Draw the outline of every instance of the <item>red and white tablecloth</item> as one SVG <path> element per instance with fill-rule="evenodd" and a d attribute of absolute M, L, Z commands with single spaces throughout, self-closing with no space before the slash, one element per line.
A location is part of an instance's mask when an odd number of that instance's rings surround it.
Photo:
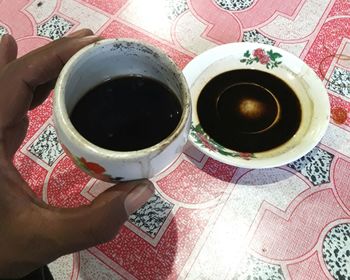
<path fill-rule="evenodd" d="M 0 0 L 0 34 L 11 33 L 18 41 L 20 55 L 85 26 L 105 37 L 132 37 L 154 44 L 170 55 L 183 68 L 194 56 L 217 45 L 237 41 L 253 41 L 278 46 L 297 55 L 313 68 L 323 80 L 329 94 L 332 110 L 331 124 L 321 143 L 302 159 L 280 168 L 261 170 L 240 169 L 223 164 L 207 157 L 190 145 L 170 168 L 153 180 L 157 189 L 156 195 L 128 221 L 114 240 L 106 244 L 58 259 L 50 267 L 56 279 L 272 279 L 350 279 L 350 117 L 350 61 L 343 58 L 350 53 L 350 2 L 345 0 L 93 0 Z M 52 101 L 50 97 L 42 106 L 30 114 L 31 120 L 27 138 L 15 157 L 15 164 L 34 191 L 48 203 L 55 206 L 72 207 L 88 203 L 107 186 L 87 176 L 77 169 L 63 152 L 52 124 Z"/>

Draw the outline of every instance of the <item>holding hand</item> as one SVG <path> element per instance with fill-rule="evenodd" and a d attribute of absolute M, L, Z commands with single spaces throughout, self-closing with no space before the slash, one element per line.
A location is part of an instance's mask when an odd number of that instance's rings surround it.
<path fill-rule="evenodd" d="M 1 192 L 0 201 L 0 246 L 1 250 L 0 259 L 0 278 L 21 277 L 63 255 L 87 248 L 110 240 L 115 237 L 119 229 L 132 213 L 144 204 L 154 194 L 154 188 L 151 182 L 147 180 L 120 183 L 101 194 L 89 205 L 74 209 L 62 209 L 51 207 L 38 199 L 13 165 L 12 160 L 14 154 L 21 144 L 26 134 L 28 126 L 28 111 L 37 107 L 44 101 L 51 91 L 62 68 L 72 55 L 85 46 L 100 40 L 89 30 L 80 30 L 67 37 L 53 42 L 17 59 L 17 46 L 15 40 L 9 35 L 4 35 L 0 42 L 0 188 Z"/>

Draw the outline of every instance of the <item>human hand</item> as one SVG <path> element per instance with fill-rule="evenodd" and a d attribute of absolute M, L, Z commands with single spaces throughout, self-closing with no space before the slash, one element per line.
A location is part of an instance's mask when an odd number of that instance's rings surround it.
<path fill-rule="evenodd" d="M 17 59 L 17 46 L 15 40 L 9 35 L 4 35 L 0 42 L 0 188 L 1 192 L 0 201 L 0 278 L 21 277 L 39 267 L 52 261 L 62 255 L 81 250 L 111 240 L 117 233 L 122 224 L 127 220 L 128 216 L 144 204 L 154 194 L 154 187 L 150 181 L 145 180 L 120 183 L 101 194 L 90 205 L 72 209 L 61 209 L 50 206 L 38 199 L 13 165 L 12 160 L 14 154 L 21 144 L 26 134 L 28 126 L 28 111 L 40 105 L 46 98 L 53 87 L 59 73 L 64 65 L 73 54 L 83 47 L 99 40 L 98 36 L 93 36 L 91 31 L 86 29 L 75 32 L 68 37 L 53 42 Z"/>

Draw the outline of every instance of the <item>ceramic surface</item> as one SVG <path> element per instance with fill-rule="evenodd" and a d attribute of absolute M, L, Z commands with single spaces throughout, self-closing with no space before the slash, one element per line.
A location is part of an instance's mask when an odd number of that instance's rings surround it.
<path fill-rule="evenodd" d="M 55 88 L 54 105 L 54 120 L 57 133 L 63 148 L 79 167 L 93 177 L 106 181 L 130 180 L 153 177 L 169 165 L 180 155 L 187 140 L 189 129 L 191 114 L 190 96 L 186 82 L 181 72 L 169 58 L 159 50 L 149 45 L 133 40 L 116 40 L 111 39 L 98 42 L 83 49 L 71 58 L 62 71 L 59 77 Z M 183 109 L 182 116 L 176 129 L 166 139 L 151 147 L 137 151 L 125 152 L 110 151 L 97 146 L 82 137 L 72 125 L 69 116 L 76 104 L 87 91 L 104 81 L 120 76 L 128 75 L 140 75 L 155 79 L 169 86 L 179 99 Z"/>
<path fill-rule="evenodd" d="M 291 53 L 276 47 L 255 43 L 232 43 L 213 48 L 196 57 L 187 65 L 183 71 L 188 83 L 192 96 L 192 125 L 189 139 L 199 150 L 211 157 L 224 163 L 245 168 L 268 168 L 280 166 L 291 162 L 303 156 L 315 147 L 325 133 L 330 119 L 330 106 L 327 92 L 323 84 L 311 68 Z M 252 69 L 270 73 L 287 83 L 296 94 L 300 102 L 302 114 L 300 127 L 291 139 L 279 146 L 268 151 L 252 153 L 234 151 L 222 146 L 209 136 L 203 129 L 199 121 L 196 108 L 198 99 L 202 90 L 209 81 L 220 74 L 229 71 L 240 69 Z"/>

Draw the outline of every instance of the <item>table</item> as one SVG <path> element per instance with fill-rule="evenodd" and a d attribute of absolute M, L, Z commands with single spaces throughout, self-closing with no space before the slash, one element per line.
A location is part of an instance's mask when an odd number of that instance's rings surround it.
<path fill-rule="evenodd" d="M 9 32 L 17 39 L 20 55 L 85 26 L 104 37 L 128 37 L 144 40 L 164 50 L 182 69 L 195 55 L 220 44 L 238 41 L 252 41 L 278 46 L 293 53 L 310 65 L 323 80 L 328 91 L 332 109 L 332 117 L 329 129 L 319 145 L 303 158 L 280 168 L 261 170 L 241 169 L 226 165 L 209 158 L 188 144 L 184 152 L 170 168 L 153 180 L 158 191 L 146 205 L 133 215 L 113 241 L 57 260 L 50 267 L 56 279 L 303 279 L 350 279 L 350 117 L 350 61 L 344 58 L 350 54 L 350 2 L 346 0 L 111 0 L 0 0 L 0 34 Z M 90 178 L 73 166 L 72 162 L 62 151 L 52 123 L 52 97 L 30 114 L 31 122 L 26 140 L 16 155 L 15 164 L 34 191 L 49 204 L 64 207 L 73 207 L 88 203 L 105 188 L 106 184 Z"/>

